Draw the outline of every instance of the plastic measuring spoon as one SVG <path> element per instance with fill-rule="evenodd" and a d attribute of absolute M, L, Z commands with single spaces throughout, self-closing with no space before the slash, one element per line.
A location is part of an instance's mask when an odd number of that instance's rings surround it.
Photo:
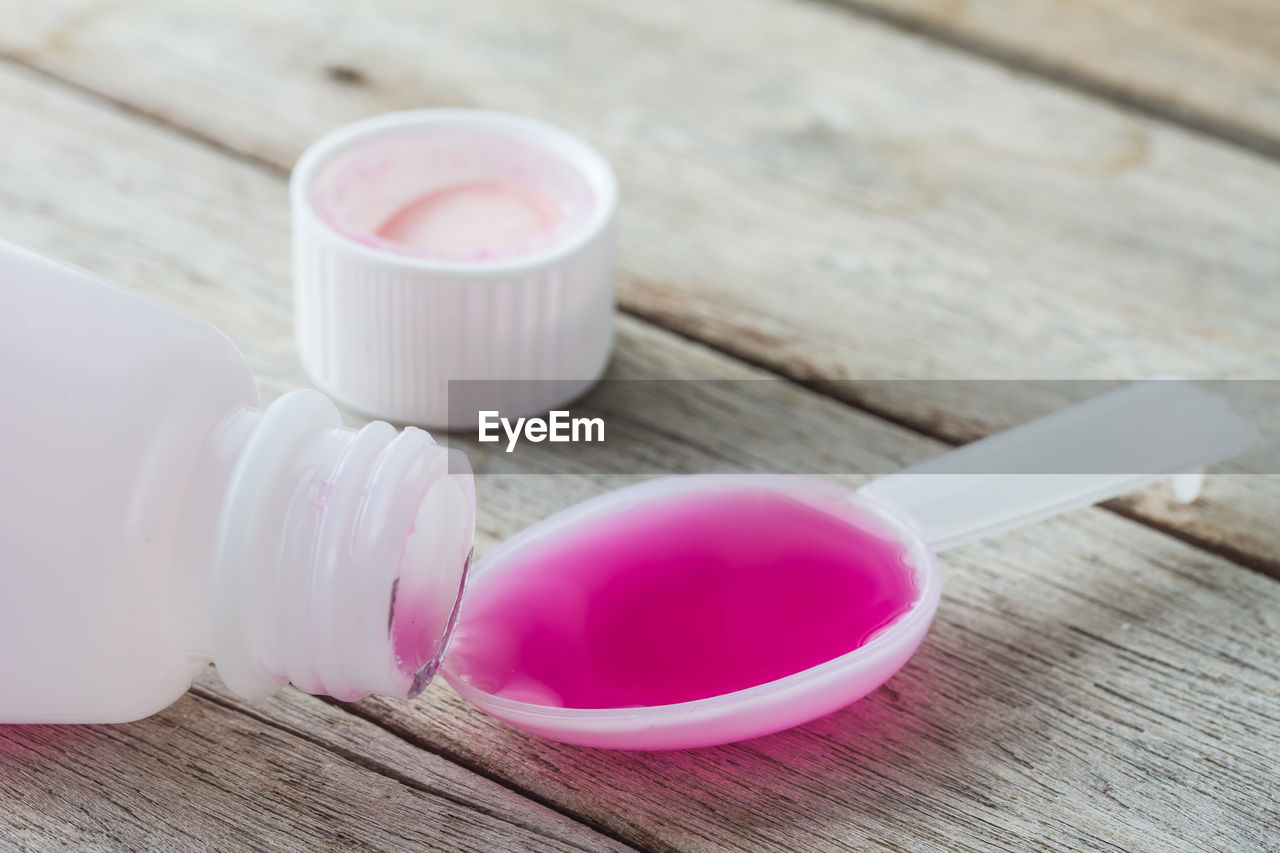
<path fill-rule="evenodd" d="M 857 491 L 789 474 L 695 475 L 650 481 L 593 498 L 534 525 L 496 548 L 475 568 L 443 674 L 469 702 L 520 729 L 558 740 L 597 747 L 659 749 L 704 746 L 759 736 L 812 720 L 853 702 L 879 686 L 905 663 L 923 639 L 939 603 L 942 582 L 936 551 L 1112 497 L 1172 475 L 1179 498 L 1194 499 L 1203 467 L 1240 453 L 1254 441 L 1254 426 L 1215 397 L 1184 381 L 1154 381 L 1134 384 L 875 481 Z"/>

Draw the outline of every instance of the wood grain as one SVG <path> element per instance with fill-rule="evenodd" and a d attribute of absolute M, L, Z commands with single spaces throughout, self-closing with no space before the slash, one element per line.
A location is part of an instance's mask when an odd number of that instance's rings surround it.
<path fill-rule="evenodd" d="M 834 0 L 852 11 L 881 18 L 900 26 L 1125 103 L 1276 156 L 1280 148 L 1280 7 L 1267 0 L 1129 0 L 1123 3 L 1082 0 Z"/>
<path fill-rule="evenodd" d="M 256 708 L 251 716 L 211 699 L 190 694 L 162 713 L 139 723 L 117 726 L 0 726 L 0 846 L 9 849 L 179 850 L 288 849 L 329 850 L 625 850 L 625 846 L 403 741 L 318 699 L 289 692 Z"/>
<path fill-rule="evenodd" d="M 244 820 L 268 841 L 279 838 L 241 802 L 283 798 L 308 833 L 359 814 L 374 818 L 356 839 L 375 847 L 399 847 L 392 834 L 425 824 L 398 788 L 384 805 L 385 771 L 367 779 L 339 759 L 298 758 L 302 790 L 276 789 L 269 769 L 245 785 L 216 783 L 196 790 L 186 768 L 213 761 L 232 780 L 245 769 L 217 763 L 225 748 L 252 767 L 295 755 L 294 732 L 344 756 L 360 755 L 399 777 L 421 763 L 440 775 L 420 785 L 496 812 L 500 792 L 457 782 L 426 753 L 439 753 L 642 848 L 660 850 L 1269 850 L 1279 815 L 1276 639 L 1280 636 L 1280 585 L 1231 563 L 1098 509 L 948 553 L 947 589 L 934 631 L 906 669 L 868 699 L 806 727 L 740 745 L 672 754 L 623 754 L 571 748 L 526 738 L 478 714 L 438 682 L 415 704 L 370 700 L 350 708 L 424 751 L 412 753 L 292 692 L 253 709 L 265 731 L 235 715 L 196 730 L 212 746 L 173 748 L 165 724 L 208 704 L 200 698 L 137 728 L 85 730 L 88 758 L 36 731 L 1 807 L 38 844 L 65 830 L 105 847 L 117 839 L 160 840 L 178 824 L 199 826 Z M 249 354 L 269 398 L 301 381 L 290 338 L 284 188 L 282 177 L 68 92 L 33 74 L 0 70 L 0 124 L 24 128 L 0 141 L 0 231 L 70 259 L 222 325 Z M 795 385 L 774 382 L 754 413 L 759 419 L 788 419 L 798 438 L 779 444 L 774 467 L 829 457 L 834 470 L 893 465 L 939 450 L 940 444 Z M 555 509 L 633 478 L 621 473 L 570 472 L 480 478 L 480 550 Z M 614 376 L 760 376 L 760 371 L 636 319 L 622 318 Z M 662 433 L 639 412 L 615 460 L 619 472 L 633 469 L 638 455 L 667 452 L 671 466 L 694 471 L 727 463 L 751 468 L 759 459 L 735 457 L 735 431 L 753 428 L 728 402 L 728 416 L 690 435 Z M 139 807 L 118 790 L 122 752 L 144 755 L 131 773 L 168 781 L 138 828 L 119 814 Z M 45 773 L 79 782 L 54 796 L 37 787 Z M 545 836 L 477 836 L 509 850 Z M 41 815 L 59 797 L 67 803 L 51 817 Z"/>
<path fill-rule="evenodd" d="M 524 110 L 566 126 L 597 142 L 617 166 L 623 186 L 620 301 L 625 310 L 949 442 L 968 439 L 1027 419 L 1031 401 L 981 397 L 947 409 L 852 378 L 1136 378 L 1161 374 L 1222 378 L 1274 378 L 1280 370 L 1280 237 L 1271 225 L 1280 209 L 1280 168 L 1269 161 L 822 6 L 762 0 L 614 4 L 584 0 L 471 4 L 372 2 L 363 4 L 50 0 L 42 4 L 0 3 L 0 49 L 28 64 L 232 152 L 283 170 L 323 130 L 369 113 L 408 107 L 459 105 Z M 1266 572 L 1280 573 L 1280 547 L 1269 520 L 1280 514 L 1280 479 L 1218 480 L 1203 509 L 1191 516 L 1162 501 L 1128 502 L 1123 511 Z"/>

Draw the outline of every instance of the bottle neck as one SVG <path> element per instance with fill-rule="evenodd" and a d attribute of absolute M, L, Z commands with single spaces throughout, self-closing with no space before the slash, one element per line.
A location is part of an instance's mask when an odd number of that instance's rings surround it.
<path fill-rule="evenodd" d="M 305 692 L 330 695 L 349 701 L 371 694 L 410 698 L 422 690 L 440 665 L 457 614 L 474 536 L 474 486 L 465 455 L 436 446 L 426 431 L 374 422 L 358 430 L 343 428 L 336 406 L 316 391 L 294 391 L 265 409 L 237 413 L 217 435 L 211 459 L 225 474 L 211 544 L 208 577 L 208 622 L 204 637 L 221 678 L 230 689 L 248 699 L 264 698 L 289 682 Z"/>

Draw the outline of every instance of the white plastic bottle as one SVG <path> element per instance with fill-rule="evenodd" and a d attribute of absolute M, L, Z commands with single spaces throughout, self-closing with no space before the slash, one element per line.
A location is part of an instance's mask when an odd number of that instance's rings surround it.
<path fill-rule="evenodd" d="M 352 699 L 368 694 L 411 696 L 436 672 L 455 614 L 473 538 L 474 491 L 465 456 L 436 446 L 427 433 L 376 422 L 358 430 L 344 429 L 335 406 L 315 391 L 295 391 L 262 410 L 249 367 L 230 341 L 214 328 L 41 256 L 0 243 L 0 531 L 0 722 L 121 722 L 147 716 L 177 699 L 211 660 L 230 689 L 249 699 L 267 696 L 289 681 L 305 691 Z"/>

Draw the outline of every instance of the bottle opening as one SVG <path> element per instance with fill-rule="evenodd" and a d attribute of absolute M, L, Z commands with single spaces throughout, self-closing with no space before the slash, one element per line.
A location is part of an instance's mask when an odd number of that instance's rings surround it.
<path fill-rule="evenodd" d="M 298 391 L 281 398 L 259 417 L 239 455 L 224 506 L 215 561 L 214 660 L 226 685 L 246 699 L 265 697 L 289 681 L 303 691 L 353 701 L 370 694 L 405 697 L 418 693 L 436 672 L 448 644 L 467 573 L 474 533 L 474 486 L 464 454 L 438 447 L 426 432 L 410 427 L 400 432 L 380 421 L 356 430 L 345 429 L 334 405 L 314 391 Z"/>

